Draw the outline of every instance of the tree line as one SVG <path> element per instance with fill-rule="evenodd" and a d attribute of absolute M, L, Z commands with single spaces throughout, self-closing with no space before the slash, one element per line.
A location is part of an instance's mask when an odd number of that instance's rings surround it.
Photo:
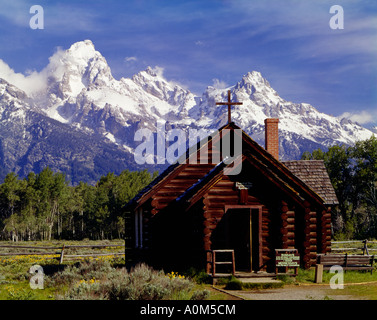
<path fill-rule="evenodd" d="M 14 173 L 9 173 L 0 187 L 0 240 L 40 240 L 63 239 L 104 239 L 125 238 L 125 213 L 123 208 L 142 188 L 148 184 L 157 176 L 157 172 L 150 174 L 147 170 L 130 172 L 126 170 L 117 176 L 112 173 L 102 176 L 94 186 L 81 182 L 75 186 L 70 186 L 64 174 L 45 168 L 38 174 L 31 172 L 26 178 L 21 179 Z M 320 149 L 303 153 L 302 160 L 323 160 L 335 190 L 339 203 L 333 210 L 332 217 L 333 233 L 336 239 L 371 238 L 377 238 L 377 138 L 373 136 L 369 139 L 357 142 L 354 146 L 334 145 L 326 151 Z"/>
<path fill-rule="evenodd" d="M 347 147 L 338 145 L 330 147 L 327 151 L 315 150 L 312 153 L 306 152 L 302 155 L 302 160 L 312 160 L 310 159 L 324 160 L 324 162 L 335 190 L 339 203 L 337 207 L 333 209 L 332 216 L 333 231 L 336 239 L 354 239 L 377 238 L 377 139 L 374 135 L 369 139 L 357 142 L 354 146 Z"/>
<path fill-rule="evenodd" d="M 106 239 L 123 238 L 125 230 L 125 217 L 123 208 L 126 203 L 136 195 L 138 191 L 148 184 L 156 177 L 157 173 L 151 174 L 146 170 L 138 172 L 131 172 L 126 170 L 117 176 L 112 173 L 102 176 L 94 186 L 81 182 L 75 186 L 70 186 L 64 174 L 58 172 L 54 173 L 50 168 L 45 168 L 38 174 L 31 172 L 26 178 L 21 179 L 14 173 L 8 173 L 0 187 L 0 240 L 20 240 L 83 239 Z"/>

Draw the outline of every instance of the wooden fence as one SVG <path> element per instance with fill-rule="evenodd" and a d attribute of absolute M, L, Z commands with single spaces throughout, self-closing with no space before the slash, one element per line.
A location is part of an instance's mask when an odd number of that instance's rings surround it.
<path fill-rule="evenodd" d="M 341 252 L 347 251 L 352 251 L 350 252 L 359 251 L 364 255 L 369 255 L 369 252 L 377 251 L 377 248 L 373 248 L 369 247 L 368 249 L 368 244 L 370 245 L 377 244 L 377 241 L 359 240 L 353 240 L 349 241 L 332 241 L 332 246 L 331 250 L 332 252 L 336 252 L 343 251 Z M 334 243 L 335 245 L 340 244 L 356 244 L 356 246 L 350 247 L 343 247 L 335 248 L 333 247 Z"/>
<path fill-rule="evenodd" d="M 33 252 L 12 252 L 0 253 L 0 257 L 3 256 L 9 256 L 32 255 L 57 255 L 60 257 L 46 257 L 46 259 L 58 259 L 61 265 L 65 259 L 73 259 L 85 257 L 111 256 L 118 256 L 125 255 L 125 253 L 114 252 L 106 253 L 97 253 L 75 254 L 66 254 L 67 250 L 74 248 L 95 248 L 118 247 L 125 247 L 125 245 L 123 244 L 113 245 L 64 245 L 57 247 L 28 246 L 8 245 L 0 245 L 0 249 L 2 248 L 15 249 L 27 249 L 35 251 Z M 53 251 L 45 252 L 41 251 L 35 252 L 37 250 L 61 250 L 52 252 Z"/>

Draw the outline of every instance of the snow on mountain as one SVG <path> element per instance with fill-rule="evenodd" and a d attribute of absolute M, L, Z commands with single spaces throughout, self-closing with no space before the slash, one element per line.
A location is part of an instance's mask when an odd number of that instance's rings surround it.
<path fill-rule="evenodd" d="M 26 94 L 26 93 L 4 80 L 0 78 L 0 123 L 6 121 L 11 121 L 15 119 L 23 119 L 25 116 L 25 112 L 30 109 L 29 102 L 28 104 L 29 99 Z"/>
<path fill-rule="evenodd" d="M 233 101 L 242 101 L 243 105 L 234 106 L 232 110 L 232 120 L 260 144 L 264 145 L 264 119 L 271 117 L 279 118 L 279 128 L 281 155 L 283 159 L 299 158 L 303 151 L 319 147 L 326 148 L 336 143 L 350 145 L 357 141 L 369 138 L 372 132 L 347 119 L 339 119 L 320 112 L 308 103 L 295 103 L 287 101 L 280 97 L 259 72 L 254 71 L 248 73 L 234 86 L 221 90 L 209 86 L 203 95 L 200 104 L 195 111 L 194 118 L 201 114 L 199 122 L 215 128 L 224 125 L 227 120 L 227 115 L 222 106 L 215 106 L 215 102 L 227 100 L 227 90 L 231 90 Z M 287 151 L 287 143 L 292 146 Z"/>
<path fill-rule="evenodd" d="M 43 71 L 47 80 L 46 88 L 28 97 L 24 94 L 22 99 L 30 102 L 31 107 L 40 110 L 51 118 L 88 134 L 101 136 L 130 153 L 137 145 L 133 139 L 136 129 L 147 127 L 155 131 L 158 120 L 166 121 L 167 127 L 216 129 L 225 124 L 227 120 L 226 106 L 218 106 L 214 103 L 227 100 L 227 90 L 231 90 L 233 101 L 242 101 L 243 105 L 232 107 L 232 120 L 258 142 L 264 146 L 264 119 L 268 117 L 279 117 L 280 153 L 283 160 L 299 158 L 304 150 L 311 151 L 316 148 L 326 148 L 336 143 L 352 144 L 356 141 L 369 138 L 372 132 L 346 119 L 339 119 L 320 112 L 308 103 L 295 103 L 283 100 L 258 71 L 247 72 L 236 85 L 223 89 L 219 89 L 209 86 L 201 96 L 197 96 L 176 84 L 166 80 L 158 68 L 149 67 L 130 78 L 115 79 L 104 57 L 97 51 L 90 39 L 73 44 L 67 51 L 60 50 L 51 57 L 48 65 Z M 1 95 L 4 90 L 0 81 L 0 104 L 11 100 L 11 93 Z"/>

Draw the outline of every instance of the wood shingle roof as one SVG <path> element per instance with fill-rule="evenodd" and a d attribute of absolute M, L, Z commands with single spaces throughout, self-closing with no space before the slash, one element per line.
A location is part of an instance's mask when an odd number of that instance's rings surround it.
<path fill-rule="evenodd" d="M 283 164 L 297 177 L 301 180 L 309 187 L 321 197 L 326 205 L 337 205 L 338 201 L 333 187 L 332 185 L 325 166 L 323 160 L 297 160 L 293 161 L 284 161 Z"/>

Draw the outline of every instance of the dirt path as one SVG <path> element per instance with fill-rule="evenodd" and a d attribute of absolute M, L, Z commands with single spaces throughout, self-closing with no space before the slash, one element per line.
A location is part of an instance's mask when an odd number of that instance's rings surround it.
<path fill-rule="evenodd" d="M 225 291 L 231 294 L 233 294 L 237 296 L 246 300 L 323 300 L 327 299 L 332 300 L 360 300 L 364 298 L 355 296 L 342 294 L 343 293 L 341 289 L 334 290 L 329 287 L 330 286 L 306 285 L 299 286 L 295 285 L 288 285 L 283 288 L 271 289 L 249 290 L 238 291 L 234 290 L 230 291 Z"/>

